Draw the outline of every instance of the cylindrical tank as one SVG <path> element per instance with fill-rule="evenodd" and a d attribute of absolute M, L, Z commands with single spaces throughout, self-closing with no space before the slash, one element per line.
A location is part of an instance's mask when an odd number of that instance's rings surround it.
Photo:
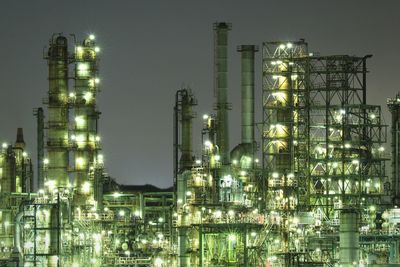
<path fill-rule="evenodd" d="M 232 26 L 229 23 L 221 22 L 214 24 L 215 42 L 215 87 L 215 92 L 217 99 L 216 110 L 217 108 L 217 145 L 219 148 L 221 159 L 221 163 L 225 165 L 229 164 L 229 136 L 228 111 L 229 107 L 228 100 L 228 88 L 227 73 L 228 69 L 227 58 L 228 51 L 227 47 L 228 43 L 228 33 Z"/>
<path fill-rule="evenodd" d="M 359 262 L 359 251 L 360 247 L 359 242 L 358 219 L 358 215 L 356 211 L 352 210 L 342 210 L 340 217 L 340 234 L 339 232 L 340 240 L 340 264 L 343 266 L 353 266 L 353 264 Z"/>

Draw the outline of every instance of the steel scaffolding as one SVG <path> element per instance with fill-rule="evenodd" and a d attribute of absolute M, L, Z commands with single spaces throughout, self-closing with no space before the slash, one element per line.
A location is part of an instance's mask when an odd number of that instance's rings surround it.
<path fill-rule="evenodd" d="M 366 99 L 366 78 L 367 72 L 366 61 L 368 57 L 342 56 L 314 56 L 307 53 L 307 44 L 301 40 L 297 42 L 274 42 L 264 43 L 263 50 L 263 161 L 267 183 L 267 211 L 270 223 L 274 224 L 275 239 L 284 245 L 275 250 L 273 245 L 269 245 L 269 254 L 284 266 L 300 262 L 328 262 L 333 263 L 338 262 L 340 251 L 340 263 L 344 265 L 359 261 L 359 249 L 358 238 L 359 228 L 370 224 L 383 208 L 381 199 L 390 193 L 384 188 L 389 181 L 385 175 L 385 157 L 383 145 L 386 141 L 386 127 L 381 120 L 381 110 L 379 106 L 368 105 Z M 340 233 L 340 245 L 321 246 L 322 243 L 336 244 L 338 239 L 322 234 L 330 231 Z M 302 225 L 302 230 L 313 229 L 314 233 L 305 235 L 300 231 L 294 229 L 293 225 Z M 300 252 L 299 247 L 307 248 Z"/>

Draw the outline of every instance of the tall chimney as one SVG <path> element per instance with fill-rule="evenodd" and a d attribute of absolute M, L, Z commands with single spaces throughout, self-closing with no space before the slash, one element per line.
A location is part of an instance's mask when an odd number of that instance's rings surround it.
<path fill-rule="evenodd" d="M 242 45 L 237 47 L 237 51 L 241 53 L 241 120 L 242 126 L 241 130 L 242 144 L 254 144 L 254 122 L 255 121 L 254 114 L 254 83 L 254 62 L 255 54 L 258 50 L 258 47 L 254 45 Z"/>
<path fill-rule="evenodd" d="M 15 145 L 16 148 L 24 149 L 25 147 L 24 137 L 23 132 L 23 128 L 17 128 L 17 135 Z"/>
<path fill-rule="evenodd" d="M 38 189 L 43 189 L 44 185 L 44 172 L 43 168 L 44 154 L 44 113 L 43 108 L 39 107 L 34 113 L 37 119 L 37 183 Z"/>
<path fill-rule="evenodd" d="M 228 113 L 229 105 L 227 99 L 227 91 L 228 87 L 227 78 L 227 54 L 228 32 L 231 28 L 231 23 L 221 22 L 219 23 L 214 23 L 215 45 L 214 57 L 215 71 L 215 81 L 214 88 L 217 99 L 216 109 L 217 111 L 217 135 L 216 144 L 219 149 L 221 158 L 221 162 L 224 166 L 229 164 L 229 134 Z"/>

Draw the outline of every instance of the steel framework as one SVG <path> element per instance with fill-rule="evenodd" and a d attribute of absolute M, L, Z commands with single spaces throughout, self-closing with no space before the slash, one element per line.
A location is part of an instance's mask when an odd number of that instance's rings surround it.
<path fill-rule="evenodd" d="M 277 248 L 270 244 L 268 255 L 285 266 L 299 262 L 314 262 L 338 262 L 340 251 L 340 263 L 347 265 L 359 260 L 358 256 L 360 246 L 357 241 L 360 227 L 368 227 L 382 208 L 382 198 L 389 193 L 386 186 L 389 181 L 385 175 L 385 157 L 383 145 L 386 141 L 386 126 L 382 123 L 380 106 L 367 105 L 366 94 L 367 57 L 345 56 L 314 56 L 307 51 L 307 45 L 303 40 L 295 42 L 268 42 L 263 45 L 263 130 L 262 138 L 263 162 L 267 184 L 266 193 L 267 212 L 276 242 L 284 245 Z M 325 233 L 332 231 L 340 235 L 340 248 L 336 247 L 338 240 Z M 312 229 L 312 232 L 305 234 L 306 229 Z M 301 230 L 293 228 L 301 224 Z M 322 247 L 322 243 L 334 245 Z M 345 225 L 352 225 L 350 230 Z"/>

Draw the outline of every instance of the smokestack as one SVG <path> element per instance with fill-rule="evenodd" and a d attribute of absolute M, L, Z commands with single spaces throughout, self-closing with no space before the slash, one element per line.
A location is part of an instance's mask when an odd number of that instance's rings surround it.
<path fill-rule="evenodd" d="M 23 128 L 17 128 L 17 136 L 15 144 L 16 149 L 17 148 L 24 149 L 25 147 L 25 145 L 23 133 Z"/>
<path fill-rule="evenodd" d="M 214 60 L 215 68 L 215 81 L 214 88 L 217 99 L 216 110 L 217 108 L 217 137 L 216 144 L 219 148 L 221 158 L 221 162 L 224 166 L 229 164 L 229 134 L 228 113 L 229 105 L 227 99 L 227 92 L 228 88 L 227 77 L 227 53 L 228 35 L 228 31 L 231 30 L 231 23 L 220 22 L 214 24 L 215 43 L 215 56 Z"/>
<path fill-rule="evenodd" d="M 44 113 L 43 108 L 38 108 L 34 113 L 37 118 L 37 181 L 38 189 L 43 189 L 44 185 L 44 174 L 43 170 L 44 152 Z"/>
<path fill-rule="evenodd" d="M 241 53 L 241 97 L 242 101 L 241 104 L 242 140 L 242 144 L 253 144 L 254 142 L 254 89 L 254 67 L 254 62 L 255 54 L 258 50 L 258 47 L 254 45 L 242 45 L 237 47 L 237 51 Z"/>

